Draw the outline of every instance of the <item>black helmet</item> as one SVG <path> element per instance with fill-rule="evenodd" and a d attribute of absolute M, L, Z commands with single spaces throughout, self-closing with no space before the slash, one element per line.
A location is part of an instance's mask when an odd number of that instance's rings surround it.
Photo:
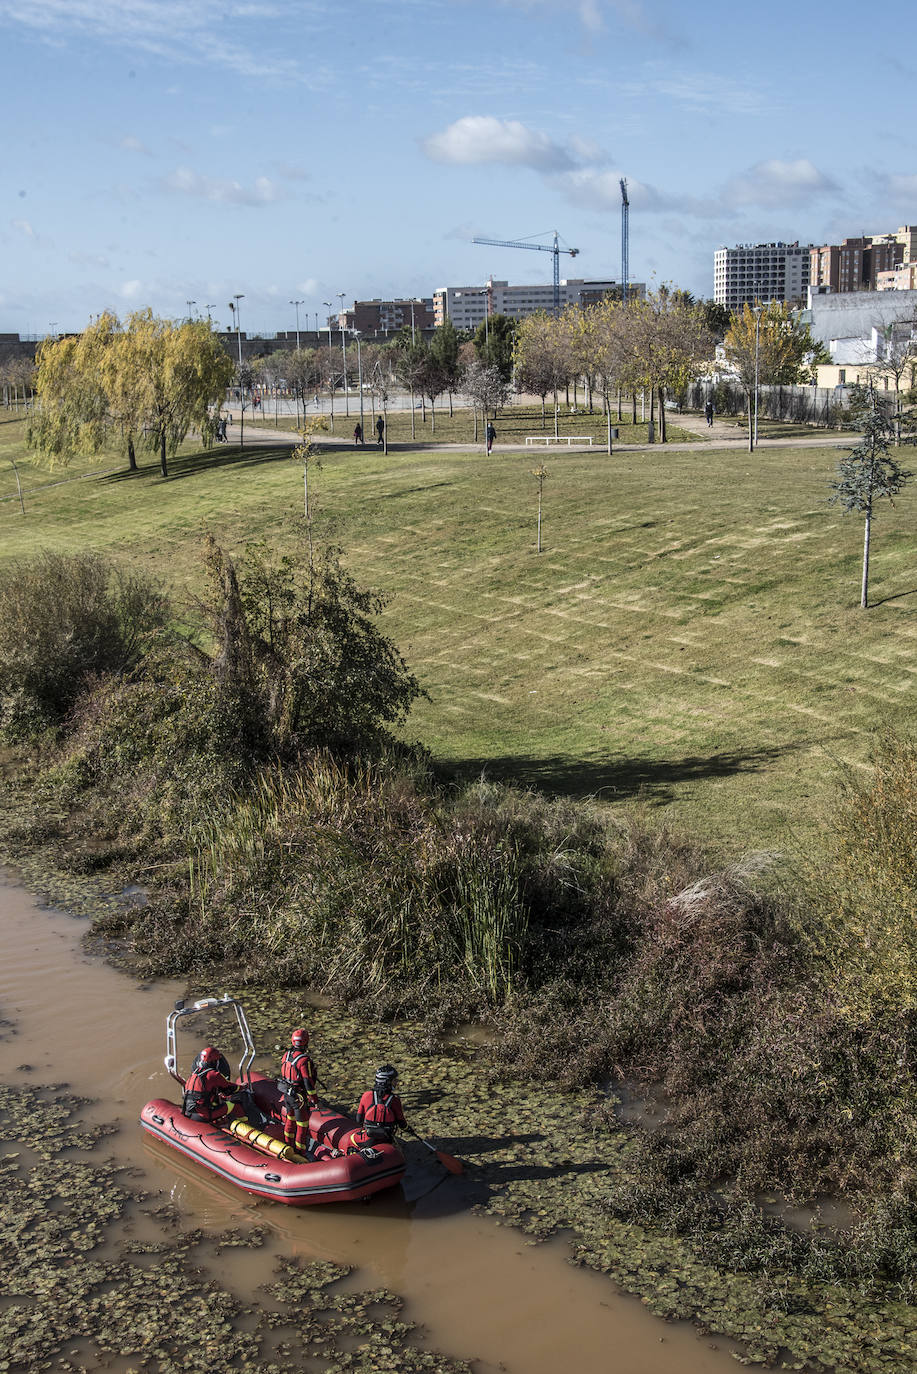
<path fill-rule="evenodd" d="M 398 1077 L 398 1073 L 395 1067 L 389 1064 L 379 1066 L 375 1074 L 374 1087 L 377 1090 L 388 1090 L 394 1087 Z"/>

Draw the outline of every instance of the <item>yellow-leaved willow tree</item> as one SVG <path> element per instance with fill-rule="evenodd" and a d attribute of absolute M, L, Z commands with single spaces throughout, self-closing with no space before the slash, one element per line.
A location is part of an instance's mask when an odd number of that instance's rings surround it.
<path fill-rule="evenodd" d="M 141 442 L 159 455 L 161 476 L 168 477 L 168 456 L 173 456 L 191 431 L 196 429 L 206 447 L 214 441 L 218 409 L 233 376 L 233 365 L 207 320 L 173 321 L 157 318 L 149 308 L 130 314 L 124 322 L 106 311 L 78 335 L 44 343 L 38 353 L 36 379 L 37 404 L 28 439 L 35 448 L 65 462 L 76 453 L 95 454 L 112 439 L 125 442 L 130 469 L 136 470 L 136 443 Z"/>

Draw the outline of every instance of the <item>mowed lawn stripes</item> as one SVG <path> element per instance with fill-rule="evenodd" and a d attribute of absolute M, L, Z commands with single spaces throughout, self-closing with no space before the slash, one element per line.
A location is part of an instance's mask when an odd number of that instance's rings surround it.
<path fill-rule="evenodd" d="M 329 452 L 309 475 L 317 529 L 343 545 L 347 563 L 360 581 L 391 594 L 383 621 L 430 696 L 417 704 L 406 731 L 454 767 L 576 793 L 596 793 L 615 807 L 641 799 L 731 848 L 807 843 L 820 810 L 833 794 L 839 763 L 864 766 L 875 729 L 912 725 L 917 683 L 917 487 L 879 510 L 875 526 L 871 610 L 858 610 L 862 522 L 827 504 L 837 452 L 829 448 L 688 451 L 658 446 L 638 454 L 552 453 L 546 457 L 542 554 L 535 552 L 537 487 L 531 454 L 445 451 L 384 456 L 378 450 Z M 10 502 L 0 507 L 3 556 L 39 547 L 97 547 L 189 590 L 200 582 L 199 543 L 206 529 L 237 550 L 250 538 L 287 548 L 302 523 L 302 469 L 288 457 L 261 446 L 209 466 L 195 454 L 175 461 L 176 479 L 163 484 L 150 467 L 138 479 L 90 479 L 28 497 L 24 522 Z M 25 461 L 24 484 L 49 480 Z"/>

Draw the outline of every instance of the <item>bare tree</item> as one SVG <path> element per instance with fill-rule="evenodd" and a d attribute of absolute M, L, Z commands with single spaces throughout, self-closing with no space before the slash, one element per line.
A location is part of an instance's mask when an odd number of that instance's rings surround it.
<path fill-rule="evenodd" d="M 627 357 L 625 367 L 635 384 L 649 388 L 651 400 L 650 421 L 658 399 L 659 441 L 666 442 L 665 394 L 667 389 L 680 391 L 706 360 L 712 356 L 714 348 L 713 340 L 707 328 L 702 308 L 685 304 L 681 298 L 666 290 L 629 305 L 625 314 Z"/>
<path fill-rule="evenodd" d="M 725 355 L 733 366 L 746 393 L 749 419 L 749 451 L 753 450 L 757 437 L 753 432 L 752 401 L 758 385 L 794 385 L 805 368 L 807 357 L 818 349 L 807 325 L 801 325 L 788 303 L 772 301 L 765 305 L 752 306 L 746 302 L 741 313 L 734 316 L 725 337 Z"/>
<path fill-rule="evenodd" d="M 373 413 L 375 426 L 375 404 L 377 399 L 382 413 L 383 427 L 382 431 L 383 451 L 387 455 L 388 447 L 387 403 L 389 398 L 391 382 L 390 378 L 381 358 L 377 358 L 373 367 L 370 379 L 371 394 L 373 399 Z"/>
<path fill-rule="evenodd" d="M 890 390 L 889 381 L 894 385 L 894 408 L 895 446 L 901 446 L 902 414 L 902 391 L 913 392 L 917 375 L 917 322 L 912 311 L 908 311 L 887 324 L 876 326 L 874 332 L 876 340 L 876 361 L 868 364 L 867 375 L 872 383 L 882 378 L 886 390 Z"/>
<path fill-rule="evenodd" d="M 841 504 L 845 511 L 855 511 L 864 515 L 864 546 L 861 585 L 861 608 L 867 608 L 872 518 L 875 500 L 886 497 L 894 504 L 894 497 L 913 474 L 903 469 L 889 452 L 890 441 L 897 432 L 896 419 L 888 416 L 872 383 L 865 387 L 853 387 L 852 410 L 863 437 L 839 463 L 837 480 L 831 483 L 833 494 L 830 502 Z"/>
<path fill-rule="evenodd" d="M 565 344 L 556 320 L 545 312 L 538 312 L 520 321 L 517 327 L 515 346 L 515 382 L 517 392 L 529 392 L 541 397 L 542 429 L 546 426 L 545 401 L 547 394 L 553 393 L 555 404 L 555 433 L 557 412 L 557 391 L 569 375 Z"/>
<path fill-rule="evenodd" d="M 585 323 L 586 339 L 595 377 L 602 390 L 606 418 L 607 452 L 612 453 L 611 392 L 612 386 L 617 386 L 619 419 L 621 386 L 627 375 L 627 356 L 626 339 L 628 323 L 627 312 L 621 302 L 609 298 L 586 312 Z"/>
<path fill-rule="evenodd" d="M 411 404 L 411 434 L 412 440 L 416 438 L 415 421 L 415 393 L 419 391 L 423 399 L 424 378 L 428 367 L 429 351 L 422 339 L 412 342 L 409 329 L 397 341 L 394 353 L 394 362 L 396 374 L 401 383 L 409 389 Z"/>
<path fill-rule="evenodd" d="M 476 409 L 480 407 L 484 423 L 483 427 L 486 439 L 486 417 L 489 412 L 495 419 L 497 410 L 506 403 L 510 389 L 509 383 L 503 378 L 499 367 L 478 361 L 472 364 L 466 371 L 463 385 L 464 393 L 470 401 L 475 412 L 475 437 L 477 437 L 477 420 Z"/>

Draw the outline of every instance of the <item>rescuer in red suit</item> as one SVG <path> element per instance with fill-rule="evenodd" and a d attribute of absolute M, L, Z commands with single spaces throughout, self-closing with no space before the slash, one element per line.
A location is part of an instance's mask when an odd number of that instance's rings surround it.
<path fill-rule="evenodd" d="M 311 1140 L 308 1131 L 309 1114 L 316 1104 L 314 1094 L 317 1081 L 317 1070 L 312 1057 L 308 1054 L 309 1034 L 305 1028 L 298 1028 L 291 1033 L 291 1048 L 286 1051 L 281 1061 L 281 1074 L 279 1085 L 283 1094 L 281 1113 L 285 1142 L 300 1152 L 308 1152 Z"/>
<path fill-rule="evenodd" d="M 221 1054 L 213 1047 L 208 1046 L 198 1056 L 184 1085 L 183 1113 L 191 1119 L 220 1126 L 237 1113 L 237 1103 L 227 1104 L 227 1097 L 237 1091 L 237 1085 L 220 1071 Z"/>
<path fill-rule="evenodd" d="M 390 1065 L 383 1065 L 376 1072 L 373 1089 L 363 1093 L 355 1116 L 359 1124 L 391 1139 L 396 1127 L 408 1128 L 401 1101 L 395 1091 L 398 1077 L 397 1069 Z"/>

